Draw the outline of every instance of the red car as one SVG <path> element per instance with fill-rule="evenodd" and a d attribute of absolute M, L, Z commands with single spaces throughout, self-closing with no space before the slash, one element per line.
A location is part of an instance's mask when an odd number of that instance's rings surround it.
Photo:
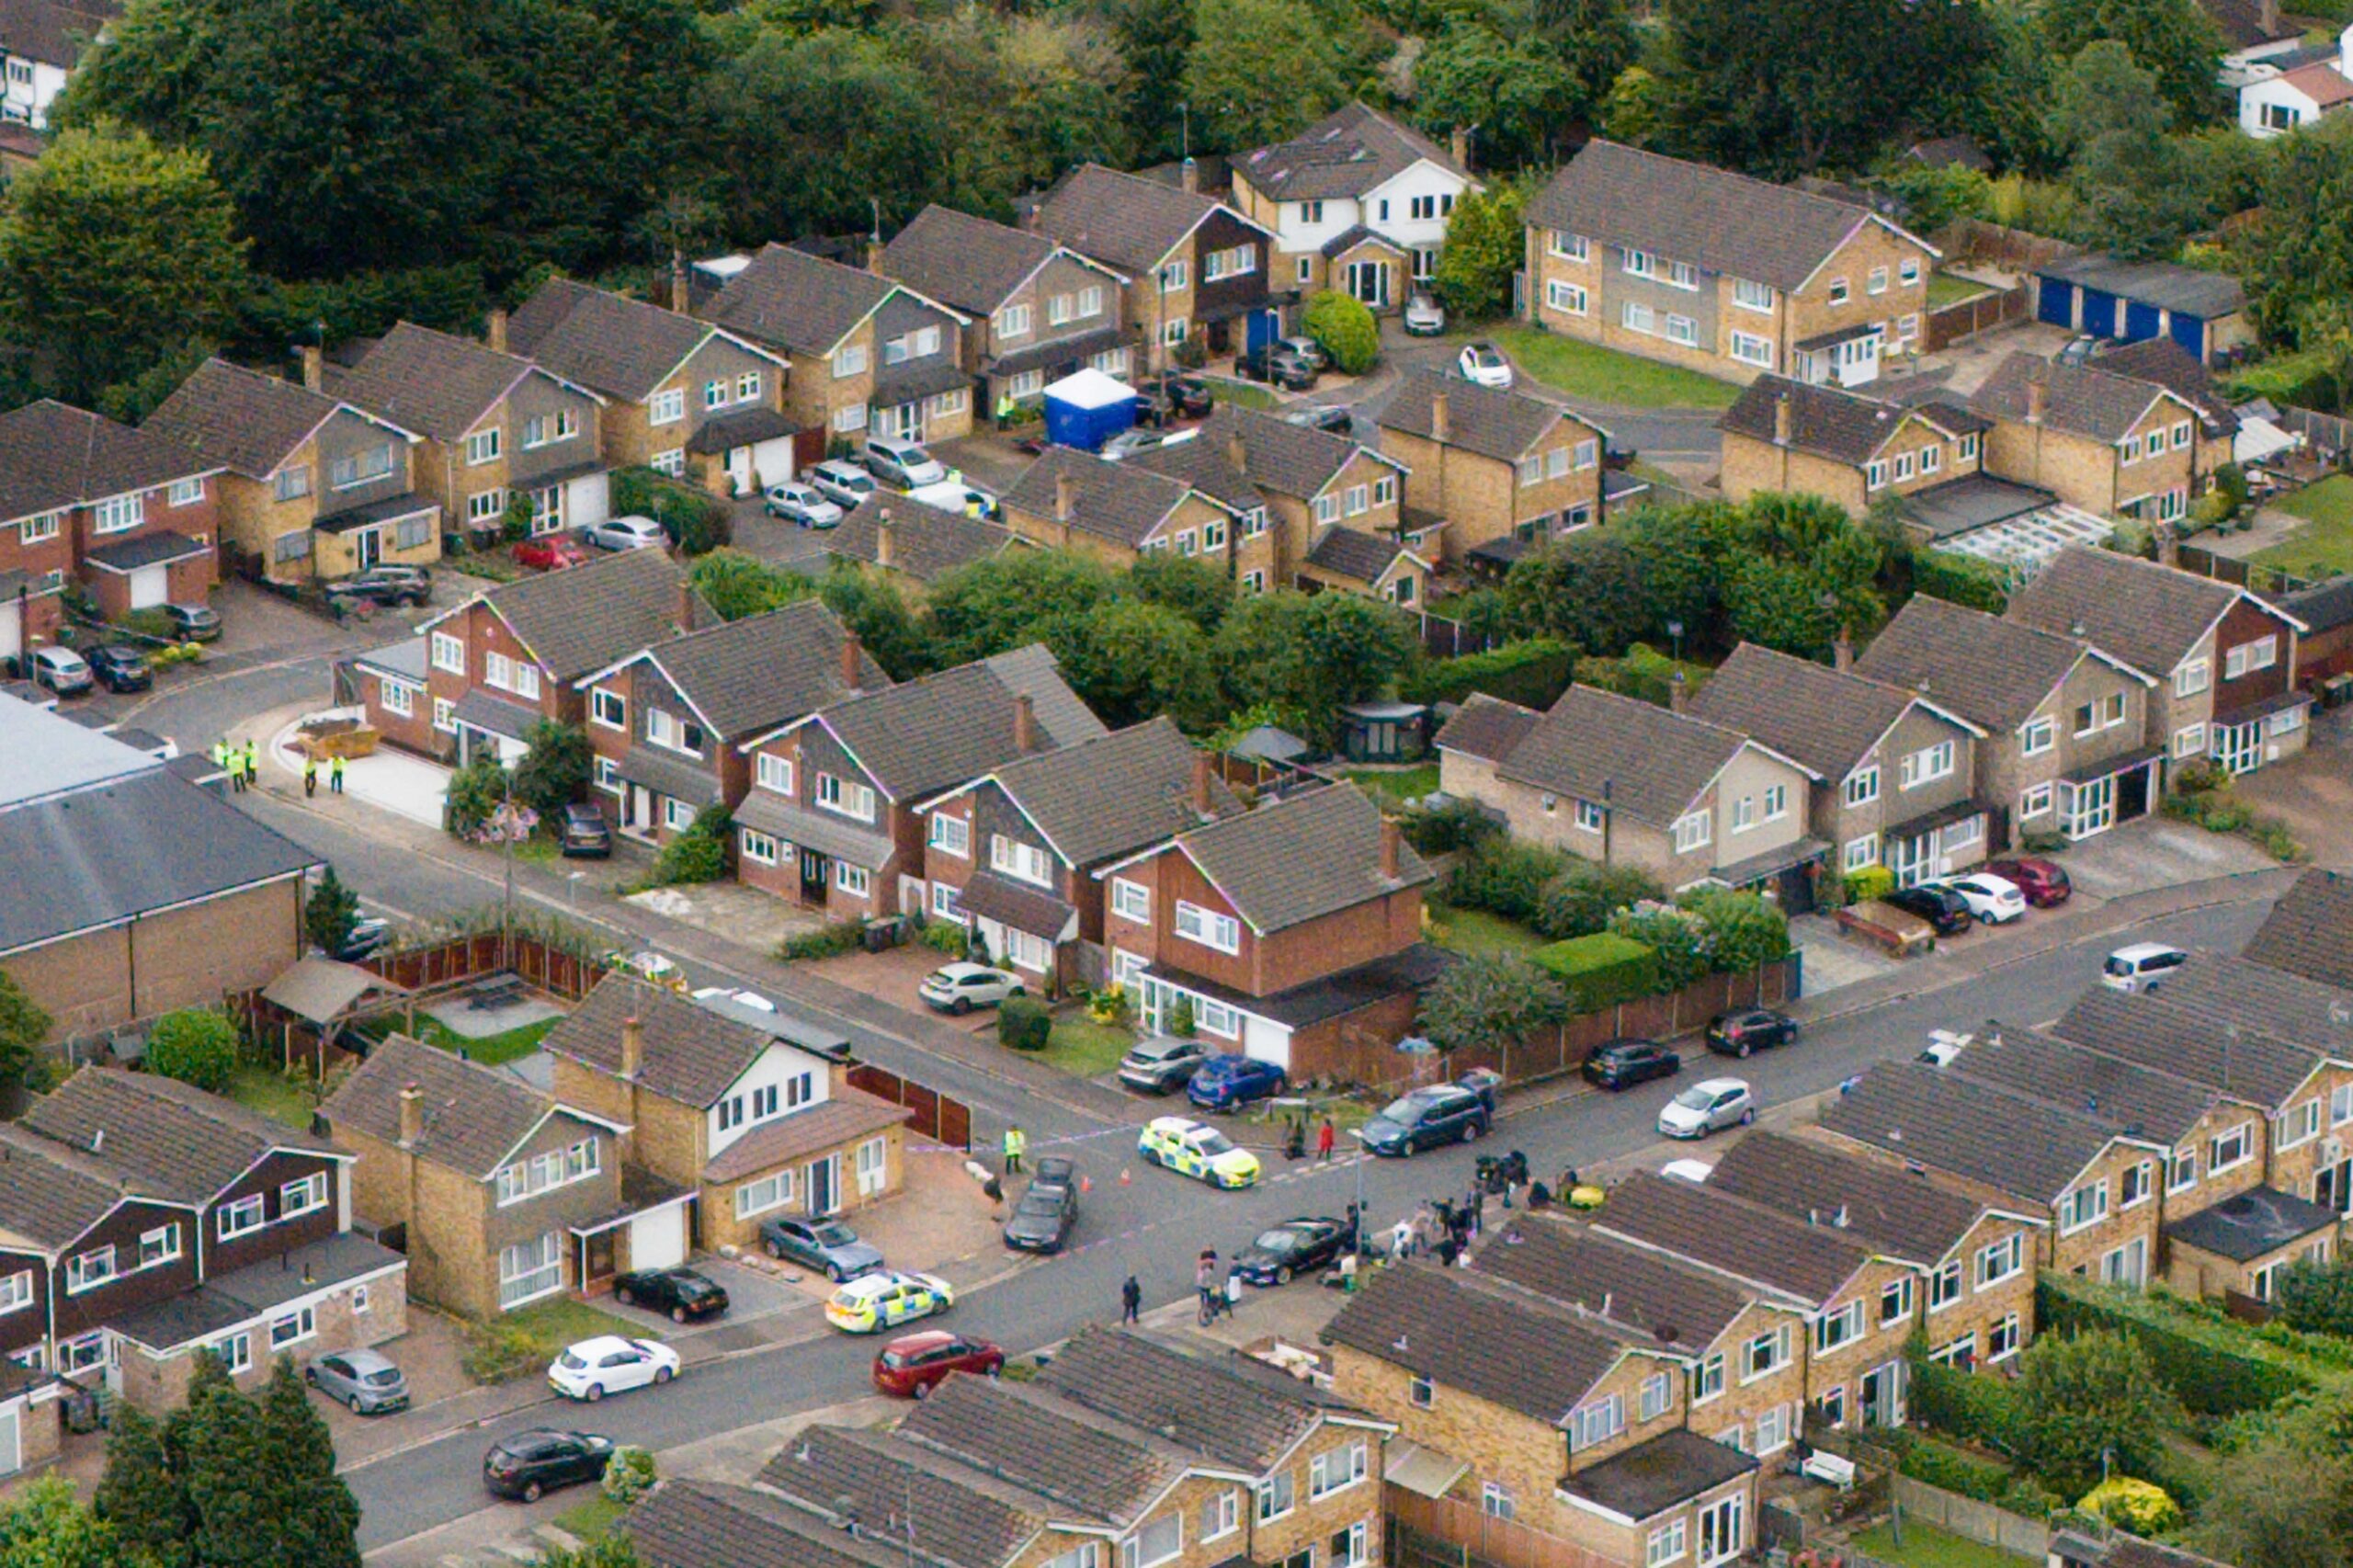
<path fill-rule="evenodd" d="M 2018 887 L 2029 904 L 2040 908 L 2051 907 L 2066 902 L 2072 892 L 2070 880 L 2064 869 L 2053 862 L 2043 858 L 2022 858 L 1990 861 L 1982 868 L 1984 871 L 2008 881 Z"/>
<path fill-rule="evenodd" d="M 541 571 L 551 571 L 587 563 L 592 558 L 587 549 L 569 533 L 552 532 L 529 539 L 514 546 L 513 556 L 518 565 Z"/>
<path fill-rule="evenodd" d="M 1006 1361 L 1004 1349 L 988 1341 L 943 1330 L 930 1330 L 902 1336 L 884 1345 L 872 1364 L 872 1381 L 879 1391 L 888 1395 L 921 1399 L 953 1371 L 996 1377 Z"/>

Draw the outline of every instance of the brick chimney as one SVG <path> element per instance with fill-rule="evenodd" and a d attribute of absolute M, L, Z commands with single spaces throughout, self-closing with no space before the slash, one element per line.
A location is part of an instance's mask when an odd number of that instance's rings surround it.
<path fill-rule="evenodd" d="M 413 1081 L 404 1085 L 399 1093 L 399 1142 L 404 1148 L 413 1148 L 421 1139 L 423 1128 L 423 1096 L 420 1085 Z"/>
<path fill-rule="evenodd" d="M 1068 525 L 1074 514 L 1076 486 L 1074 481 L 1069 473 L 1063 472 L 1056 475 L 1054 492 L 1054 517 L 1058 523 Z"/>
<path fill-rule="evenodd" d="M 303 386 L 313 392 L 323 391 L 324 374 L 324 353 L 321 345 L 302 345 L 300 353 Z"/>
<path fill-rule="evenodd" d="M 485 345 L 494 351 L 505 353 L 509 351 L 509 338 L 508 335 L 509 314 L 504 308 L 493 308 L 487 312 L 485 331 Z"/>
<path fill-rule="evenodd" d="M 697 628 L 696 594 L 690 579 L 682 574 L 678 582 L 676 618 L 678 630 L 682 632 L 693 632 Z"/>
<path fill-rule="evenodd" d="M 891 569 L 894 562 L 894 527 L 889 508 L 885 507 L 878 509 L 875 541 L 875 563 L 879 568 Z"/>
<path fill-rule="evenodd" d="M 1401 834 L 1398 824 L 1393 821 L 1384 817 L 1380 824 L 1380 856 L 1381 874 L 1384 880 L 1393 881 L 1401 878 Z"/>
<path fill-rule="evenodd" d="M 1016 693 L 1014 713 L 1014 742 L 1017 754 L 1026 755 L 1038 749 L 1039 735 L 1033 698 L 1029 692 Z"/>
<path fill-rule="evenodd" d="M 643 1048 L 642 1024 L 637 1016 L 631 1015 L 623 1020 L 620 1041 L 620 1074 L 625 1079 L 635 1080 L 642 1069 Z"/>
<path fill-rule="evenodd" d="M 881 268 L 884 244 L 877 233 L 869 235 L 865 248 L 864 265 L 867 270 L 880 274 Z"/>
<path fill-rule="evenodd" d="M 1449 153 L 1454 164 L 1467 173 L 1470 169 L 1472 127 L 1458 125 L 1451 130 L 1449 137 Z"/>
<path fill-rule="evenodd" d="M 846 687 L 857 688 L 861 683 L 861 644 L 856 633 L 846 630 L 842 640 L 840 671 L 842 683 Z"/>
<path fill-rule="evenodd" d="M 1247 475 L 1248 470 L 1245 444 L 1238 429 L 1230 433 L 1226 451 L 1227 460 L 1236 472 Z"/>
<path fill-rule="evenodd" d="M 1774 409 L 1774 441 L 1777 446 L 1787 447 L 1791 439 L 1791 408 L 1789 394 L 1785 392 L 1777 395 Z"/>
<path fill-rule="evenodd" d="M 674 250 L 670 269 L 668 307 L 674 312 L 683 314 L 688 312 L 689 293 L 688 270 L 682 253 Z"/>
<path fill-rule="evenodd" d="M 1432 439 L 1441 445 L 1449 444 L 1451 432 L 1449 396 L 1445 391 L 1439 391 L 1433 393 L 1430 405 L 1430 424 Z"/>
<path fill-rule="evenodd" d="M 1207 752 L 1197 752 L 1193 759 L 1191 784 L 1191 804 L 1196 814 L 1205 820 L 1213 815 L 1213 760 Z"/>
<path fill-rule="evenodd" d="M 2047 411 L 2047 382 L 2038 374 L 2027 382 L 2026 424 L 2039 426 L 2044 422 Z"/>
<path fill-rule="evenodd" d="M 1686 710 L 1688 699 L 1688 683 L 1683 671 L 1678 667 L 1671 676 L 1669 681 L 1669 707 L 1672 711 L 1681 713 Z"/>
<path fill-rule="evenodd" d="M 1854 662 L 1855 651 L 1853 641 L 1847 631 L 1840 630 L 1834 641 L 1834 668 L 1840 671 L 1851 670 Z"/>

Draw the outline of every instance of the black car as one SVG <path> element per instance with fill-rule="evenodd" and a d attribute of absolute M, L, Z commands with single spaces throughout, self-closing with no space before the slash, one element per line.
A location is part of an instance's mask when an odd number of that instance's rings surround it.
<path fill-rule="evenodd" d="M 1298 1275 L 1328 1266 L 1345 1250 L 1347 1240 L 1346 1222 L 1327 1216 L 1294 1218 L 1259 1233 L 1236 1257 L 1233 1265 L 1245 1281 L 1263 1286 L 1286 1284 Z"/>
<path fill-rule="evenodd" d="M 1957 891 L 1922 884 L 1885 894 L 1881 902 L 1927 921 L 1938 937 L 1950 937 L 1969 931 L 1974 920 L 1965 899 Z"/>
<path fill-rule="evenodd" d="M 1165 1095 L 1182 1089 L 1210 1055 L 1207 1047 L 1199 1040 L 1159 1037 L 1141 1042 L 1123 1056 L 1117 1070 L 1121 1084 L 1149 1093 Z"/>
<path fill-rule="evenodd" d="M 706 1276 L 691 1268 L 677 1267 L 619 1274 L 613 1289 L 618 1302 L 665 1313 L 677 1324 L 725 1312 L 730 1303 L 727 1291 Z"/>
<path fill-rule="evenodd" d="M 380 917 L 363 917 L 355 921 L 350 930 L 330 955 L 335 960 L 346 962 L 356 962 L 375 953 L 387 944 L 391 936 L 391 923 Z"/>
<path fill-rule="evenodd" d="M 1282 415 L 1287 423 L 1348 437 L 1353 434 L 1353 417 L 1347 407 L 1333 404 L 1314 404 L 1288 411 Z"/>
<path fill-rule="evenodd" d="M 153 672 L 143 653 L 136 647 L 124 644 L 103 644 L 85 651 L 85 656 L 97 683 L 112 692 L 142 691 L 151 688 L 153 679 Z"/>
<path fill-rule="evenodd" d="M 1616 1090 L 1657 1078 L 1674 1076 L 1681 1068 L 1679 1054 L 1652 1040 L 1638 1039 L 1617 1039 L 1606 1042 L 1590 1053 L 1581 1070 L 1587 1081 L 1605 1088 Z"/>
<path fill-rule="evenodd" d="M 170 623 L 175 636 L 185 642 L 210 642 L 218 640 L 223 631 L 220 615 L 207 605 L 171 603 L 161 607 L 163 614 Z"/>
<path fill-rule="evenodd" d="M 1743 1058 L 1758 1050 L 1795 1043 L 1799 1037 L 1799 1023 L 1782 1013 L 1764 1008 L 1752 1008 L 1719 1014 L 1709 1022 L 1704 1038 L 1710 1051 Z"/>
<path fill-rule="evenodd" d="M 560 833 L 560 853 L 564 858 L 608 858 L 612 852 L 612 837 L 609 826 L 600 810 L 593 804 L 573 803 L 564 807 Z"/>
<path fill-rule="evenodd" d="M 1490 1130 L 1494 1112 L 1492 1092 L 1483 1093 L 1462 1084 L 1440 1084 L 1417 1088 L 1392 1102 L 1360 1129 L 1358 1135 L 1369 1150 L 1379 1155 L 1408 1156 L 1427 1148 L 1476 1139 Z"/>
<path fill-rule="evenodd" d="M 432 575 L 427 568 L 404 565 L 378 565 L 323 585 L 330 600 L 362 601 L 389 607 L 426 605 L 432 601 Z"/>
<path fill-rule="evenodd" d="M 486 1487 L 493 1494 L 533 1504 L 547 1491 L 602 1479 L 615 1449 L 612 1438 L 600 1435 L 535 1427 L 513 1434 L 494 1445 L 485 1455 L 483 1472 Z"/>
<path fill-rule="evenodd" d="M 1236 373 L 1245 379 L 1267 382 L 1288 390 L 1303 392 L 1312 389 L 1320 378 L 1314 364 L 1298 355 L 1275 346 L 1262 346 L 1239 355 L 1235 361 Z"/>
<path fill-rule="evenodd" d="M 1168 372 L 1140 383 L 1136 389 L 1140 398 L 1139 423 L 1157 427 L 1178 419 L 1206 418 L 1213 407 L 1213 395 L 1207 382 L 1197 377 Z"/>
<path fill-rule="evenodd" d="M 1017 1250 L 1050 1254 L 1061 1251 L 1068 1240 L 1079 1212 L 1074 1164 L 1063 1156 L 1044 1160 L 1017 1202 L 1003 1231 L 1005 1244 Z"/>

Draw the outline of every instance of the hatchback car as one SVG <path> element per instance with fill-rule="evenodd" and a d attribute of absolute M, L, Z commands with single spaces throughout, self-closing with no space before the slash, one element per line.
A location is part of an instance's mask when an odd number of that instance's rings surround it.
<path fill-rule="evenodd" d="M 911 490 L 945 482 L 949 477 L 948 469 L 917 440 L 900 437 L 870 437 L 864 448 L 864 462 L 869 472 L 882 483 L 902 490 Z"/>
<path fill-rule="evenodd" d="M 1246 1282 L 1262 1286 L 1282 1286 L 1298 1276 L 1330 1265 L 1346 1250 L 1348 1237 L 1345 1221 L 1327 1216 L 1294 1218 L 1262 1232 L 1236 1256 L 1233 1266 Z"/>
<path fill-rule="evenodd" d="M 1143 423 L 1161 426 L 1178 419 L 1204 419 L 1212 410 L 1214 400 L 1210 385 L 1200 378 L 1170 372 L 1142 382 L 1135 388 L 1140 397 L 1139 420 Z"/>
<path fill-rule="evenodd" d="M 1075 1172 L 1067 1160 L 1060 1160 L 1056 1170 L 1050 1174 L 1043 1165 L 1021 1195 L 1002 1232 L 1006 1245 L 1017 1250 L 1044 1254 L 1059 1253 L 1066 1245 L 1079 1212 Z"/>
<path fill-rule="evenodd" d="M 381 563 L 323 585 L 324 592 L 332 601 L 361 601 L 386 607 L 411 607 L 430 604 L 433 594 L 433 580 L 428 567 Z"/>
<path fill-rule="evenodd" d="M 1723 1128 L 1752 1123 L 1755 1118 L 1756 1101 L 1749 1083 L 1737 1077 L 1704 1080 L 1677 1094 L 1660 1113 L 1656 1125 L 1661 1135 L 1681 1139 L 1699 1138 Z"/>
<path fill-rule="evenodd" d="M 143 691 L 152 687 L 153 680 L 153 669 L 141 649 L 126 644 L 103 644 L 89 651 L 85 658 L 97 683 L 114 692 Z"/>
<path fill-rule="evenodd" d="M 1473 1089 L 1456 1083 L 1421 1086 L 1391 1102 L 1358 1130 L 1357 1135 L 1373 1153 L 1406 1157 L 1428 1148 L 1474 1141 L 1490 1131 L 1494 1107 Z"/>
<path fill-rule="evenodd" d="M 1187 1096 L 1194 1105 L 1214 1111 L 1232 1110 L 1283 1092 L 1287 1075 L 1279 1065 L 1238 1054 L 1219 1054 L 1206 1059 L 1187 1085 Z"/>
<path fill-rule="evenodd" d="M 1277 345 L 1261 345 L 1236 357 L 1235 372 L 1245 380 L 1261 381 L 1288 390 L 1301 392 L 1312 390 L 1318 381 L 1320 372 L 1313 361 Z"/>
<path fill-rule="evenodd" d="M 612 852 L 612 836 L 610 828 L 600 810 L 593 804 L 575 802 L 564 806 L 560 830 L 560 854 L 564 858 L 608 858 Z"/>
<path fill-rule="evenodd" d="M 1321 344 L 1310 335 L 1296 335 L 1277 339 L 1275 346 L 1278 350 L 1289 353 L 1307 362 L 1320 372 L 1330 369 L 1330 359 Z"/>
<path fill-rule="evenodd" d="M 2064 869 L 2050 860 L 2034 857 L 1989 861 L 1983 869 L 1987 873 L 2000 877 L 2018 887 L 2029 906 L 2046 908 L 2065 903 L 2072 893 L 2072 883 Z"/>
<path fill-rule="evenodd" d="M 1106 440 L 1098 449 L 1097 455 L 1107 461 L 1118 461 L 1129 457 L 1173 444 L 1172 433 L 1165 430 L 1138 427 L 1120 432 Z"/>
<path fill-rule="evenodd" d="M 555 571 L 587 563 L 594 557 L 576 538 L 563 532 L 551 532 L 539 535 L 517 543 L 513 550 L 513 558 L 518 565 L 537 571 Z"/>
<path fill-rule="evenodd" d="M 1025 988 L 1017 975 L 972 962 L 957 962 L 943 967 L 928 975 L 919 986 L 919 994 L 928 1006 L 960 1016 L 968 1014 L 976 1006 L 995 1006 L 1009 997 L 1024 995 Z"/>
<path fill-rule="evenodd" d="M 761 1249 L 773 1260 L 792 1262 L 821 1272 L 838 1284 L 883 1268 L 884 1260 L 880 1249 L 861 1240 L 854 1230 L 838 1221 L 801 1217 L 779 1217 L 763 1221 L 759 1230 Z"/>
<path fill-rule="evenodd" d="M 1782 1013 L 1759 1007 L 1718 1014 L 1706 1028 L 1704 1038 L 1709 1049 L 1719 1053 L 1745 1058 L 1757 1050 L 1796 1043 L 1800 1031 L 1798 1022 Z"/>
<path fill-rule="evenodd" d="M 1218 1187 L 1231 1189 L 1248 1187 L 1256 1183 L 1262 1168 L 1256 1155 L 1238 1147 L 1219 1130 L 1184 1117 L 1159 1117 L 1148 1124 L 1138 1137 L 1139 1156 L 1147 1164 L 1172 1169 Z"/>
<path fill-rule="evenodd" d="M 1447 316 L 1443 306 L 1427 291 L 1416 291 L 1410 298 L 1403 312 L 1403 327 L 1409 335 L 1420 336 L 1442 335 L 1446 329 Z"/>
<path fill-rule="evenodd" d="M 171 625 L 174 635 L 182 641 L 202 642 L 219 640 L 222 632 L 222 622 L 218 613 L 207 605 L 171 603 L 161 607 L 163 613 Z"/>
<path fill-rule="evenodd" d="M 1311 404 L 1286 411 L 1282 415 L 1286 423 L 1344 436 L 1350 436 L 1354 430 L 1353 415 L 1347 407 L 1334 404 Z"/>
<path fill-rule="evenodd" d="M 826 529 L 838 526 L 846 514 L 841 506 L 818 491 L 813 484 L 796 482 L 771 485 L 764 492 L 763 509 L 768 515 L 803 528 Z"/>
<path fill-rule="evenodd" d="M 1117 1074 L 1123 1085 L 1152 1094 L 1165 1095 L 1183 1087 L 1207 1058 L 1208 1050 L 1199 1040 L 1162 1036 L 1140 1042 L 1121 1058 Z"/>
<path fill-rule="evenodd" d="M 1974 921 L 1967 902 L 1957 892 L 1926 883 L 1885 894 L 1880 902 L 1927 922 L 1938 937 L 1967 933 Z"/>
<path fill-rule="evenodd" d="M 847 460 L 833 459 L 816 463 L 804 472 L 805 482 L 824 497 L 845 508 L 853 508 L 877 493 L 879 487 L 873 475 Z"/>
<path fill-rule="evenodd" d="M 35 683 L 61 696 L 75 695 L 90 691 L 95 684 L 90 664 L 72 649 L 51 645 L 35 650 L 28 659 L 28 674 Z"/>
<path fill-rule="evenodd" d="M 874 1358 L 871 1379 L 878 1392 L 891 1396 L 921 1399 L 951 1373 L 961 1372 L 995 1378 L 1000 1374 L 1007 1357 L 1003 1349 L 988 1340 L 941 1330 L 929 1330 L 901 1336 L 886 1344 Z"/>
<path fill-rule="evenodd" d="M 1499 390 L 1507 390 L 1514 384 L 1514 370 L 1509 361 L 1493 344 L 1483 340 L 1467 345 L 1461 352 L 1456 362 L 1456 369 L 1461 377 L 1478 385 Z"/>
<path fill-rule="evenodd" d="M 1637 1039 L 1617 1039 L 1595 1048 L 1580 1069 L 1586 1081 L 1613 1091 L 1658 1078 L 1671 1076 L 1681 1070 L 1679 1054 L 1652 1040 Z"/>
<path fill-rule="evenodd" d="M 578 1342 L 561 1353 L 550 1366 L 548 1376 L 551 1386 L 564 1397 L 594 1403 L 609 1393 L 666 1383 L 676 1375 L 682 1366 L 678 1352 L 659 1341 L 602 1335 Z"/>
<path fill-rule="evenodd" d="M 545 1493 L 578 1483 L 601 1481 L 615 1449 L 613 1439 L 602 1435 L 535 1427 L 513 1434 L 494 1444 L 484 1456 L 483 1475 L 486 1487 L 494 1496 L 536 1503 Z"/>
<path fill-rule="evenodd" d="M 2022 890 L 2006 880 L 1990 873 L 1978 872 L 1938 879 L 1933 885 L 1953 892 L 1961 896 L 1975 920 L 1989 925 L 2006 924 L 2022 918 L 2028 906 Z"/>
<path fill-rule="evenodd" d="M 2188 953 L 2176 946 L 2155 943 L 2129 945 L 2111 953 L 2104 962 L 2101 982 L 2107 988 L 2131 993 L 2155 991 L 2165 978 L 2188 960 Z"/>
<path fill-rule="evenodd" d="M 312 1361 L 304 1369 L 305 1381 L 327 1397 L 346 1405 L 356 1415 L 385 1414 L 408 1408 L 412 1398 L 403 1372 L 393 1362 L 377 1351 L 364 1348 L 322 1356 Z"/>
<path fill-rule="evenodd" d="M 641 516 L 630 516 L 607 519 L 585 529 L 586 541 L 605 551 L 616 552 L 650 548 L 665 548 L 670 541 L 663 528 L 651 518 Z"/>
<path fill-rule="evenodd" d="M 949 1310 L 955 1297 L 950 1285 L 937 1276 L 885 1269 L 863 1276 L 841 1285 L 825 1301 L 825 1316 L 836 1327 L 849 1333 L 871 1333 Z"/>
<path fill-rule="evenodd" d="M 614 1297 L 620 1305 L 633 1305 L 669 1316 L 673 1322 L 680 1324 L 722 1314 L 730 1305 L 729 1294 L 722 1287 L 694 1268 L 679 1267 L 622 1273 L 615 1278 Z"/>

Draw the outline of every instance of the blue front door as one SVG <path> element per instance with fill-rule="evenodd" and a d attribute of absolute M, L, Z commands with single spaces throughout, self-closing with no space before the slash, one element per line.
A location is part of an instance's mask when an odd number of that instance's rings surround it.
<path fill-rule="evenodd" d="M 1273 309 L 1253 311 L 1246 318 L 1245 348 L 1255 350 L 1280 336 L 1280 314 Z"/>

